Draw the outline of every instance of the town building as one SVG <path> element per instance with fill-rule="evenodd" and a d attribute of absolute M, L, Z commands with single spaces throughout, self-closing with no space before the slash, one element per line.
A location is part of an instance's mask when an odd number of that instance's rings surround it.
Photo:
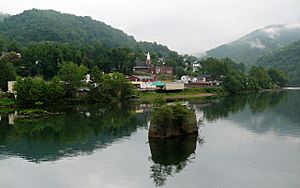
<path fill-rule="evenodd" d="M 146 61 L 138 61 L 134 62 L 137 64 L 133 67 L 133 73 L 136 74 L 146 73 L 147 74 L 151 74 L 158 75 L 156 74 L 165 75 L 173 75 L 173 67 L 169 66 L 165 66 L 162 62 L 163 66 L 154 66 L 151 61 L 151 57 L 149 52 L 148 52 L 146 57 Z M 160 60 L 161 62 L 161 59 Z"/>

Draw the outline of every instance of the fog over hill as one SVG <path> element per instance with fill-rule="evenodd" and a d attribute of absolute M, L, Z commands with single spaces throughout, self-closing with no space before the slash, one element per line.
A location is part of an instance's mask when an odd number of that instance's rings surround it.
<path fill-rule="evenodd" d="M 240 63 L 244 63 L 247 65 L 251 65 L 256 64 L 257 60 L 262 56 L 275 50 L 277 50 L 296 41 L 300 39 L 300 21 L 295 23 L 275 25 L 267 26 L 263 28 L 254 31 L 244 36 L 237 40 L 227 44 L 224 44 L 218 47 L 205 52 L 202 56 L 209 57 L 215 57 L 220 58 L 229 57 L 236 61 Z"/>

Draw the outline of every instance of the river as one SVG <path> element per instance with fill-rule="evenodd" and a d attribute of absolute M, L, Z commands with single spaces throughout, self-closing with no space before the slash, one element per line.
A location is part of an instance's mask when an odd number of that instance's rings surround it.
<path fill-rule="evenodd" d="M 147 131 L 149 125 L 151 109 L 150 105 L 127 106 L 115 105 L 111 107 L 85 106 L 67 107 L 54 109 L 62 113 L 49 118 L 30 120 L 14 120 L 14 114 L 2 113 L 0 121 L 0 187 L 7 188 L 63 188 L 67 187 L 78 188 L 120 188 L 163 187 L 177 188 L 181 187 L 232 188 L 236 187 L 289 188 L 300 187 L 300 90 L 288 90 L 288 91 L 255 93 L 215 99 L 208 103 L 193 101 L 187 101 L 187 105 L 195 109 L 200 128 L 199 137 L 193 136 L 166 141 L 158 141 L 148 140 Z"/>

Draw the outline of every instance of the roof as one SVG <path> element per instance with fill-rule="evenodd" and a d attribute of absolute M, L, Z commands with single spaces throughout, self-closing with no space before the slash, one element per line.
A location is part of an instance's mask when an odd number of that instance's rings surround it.
<path fill-rule="evenodd" d="M 197 77 L 198 78 L 204 78 L 211 77 L 213 75 L 209 74 L 202 74 Z"/>
<path fill-rule="evenodd" d="M 148 69 L 152 67 L 148 66 L 134 66 L 133 68 L 137 69 L 140 68 L 147 68 Z"/>
<path fill-rule="evenodd" d="M 160 81 L 156 81 L 152 83 L 151 86 L 155 86 L 162 87 L 166 85 L 166 84 Z"/>
<path fill-rule="evenodd" d="M 153 79 L 153 77 L 147 76 L 132 76 L 140 79 Z"/>
<path fill-rule="evenodd" d="M 145 67 L 151 67 L 147 65 L 145 61 L 136 61 L 135 64 L 136 62 L 136 67 L 140 67 L 138 66 Z"/>

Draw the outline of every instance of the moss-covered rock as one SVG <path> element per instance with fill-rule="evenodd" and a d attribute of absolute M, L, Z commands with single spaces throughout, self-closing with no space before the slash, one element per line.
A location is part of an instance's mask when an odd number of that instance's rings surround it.
<path fill-rule="evenodd" d="M 170 106 L 162 106 L 154 108 L 152 112 L 151 118 L 151 122 L 148 134 L 149 138 L 167 138 L 185 135 L 192 134 L 198 134 L 198 130 L 196 117 L 195 112 L 191 109 L 189 109 L 185 106 L 184 106 L 177 104 L 178 105 Z"/>

